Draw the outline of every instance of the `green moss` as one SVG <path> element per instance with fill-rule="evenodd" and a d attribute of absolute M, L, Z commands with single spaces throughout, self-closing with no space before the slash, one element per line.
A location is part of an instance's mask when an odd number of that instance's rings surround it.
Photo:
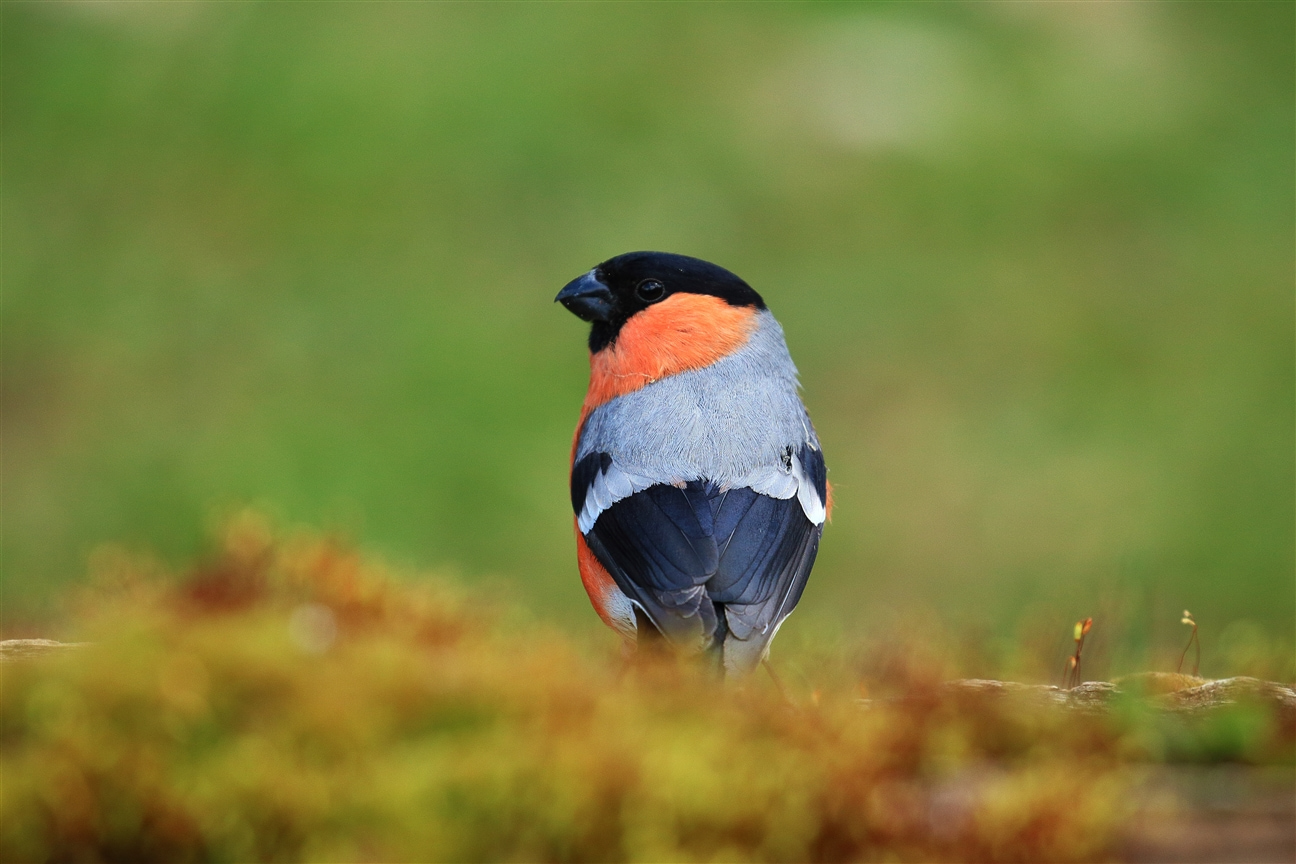
<path fill-rule="evenodd" d="M 300 536 L 275 540 L 258 519 L 243 516 L 229 531 L 219 552 L 182 577 L 161 578 L 151 566 L 118 560 L 112 586 L 96 588 L 76 601 L 67 625 L 93 644 L 60 656 L 7 664 L 0 699 L 0 852 L 6 860 L 164 861 L 493 860 L 618 861 L 707 860 L 1090 860 L 1105 854 L 1124 818 L 1122 791 L 1134 780 L 1113 753 L 1123 732 L 1109 724 L 959 704 L 913 679 L 908 698 L 861 708 L 853 685 L 787 705 L 763 678 L 724 688 L 711 674 L 667 657 L 642 657 L 627 665 L 611 650 L 592 650 L 500 611 L 439 579 L 399 580 L 329 540 Z M 324 626 L 313 638 L 302 629 L 304 619 Z"/>

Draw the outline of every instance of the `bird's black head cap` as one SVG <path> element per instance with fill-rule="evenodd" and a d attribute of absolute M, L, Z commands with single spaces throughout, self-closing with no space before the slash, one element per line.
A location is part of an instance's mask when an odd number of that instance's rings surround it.
<path fill-rule="evenodd" d="M 607 260 L 567 285 L 556 298 L 572 313 L 592 324 L 589 345 L 591 352 L 596 353 L 614 342 L 621 328 L 634 314 L 677 293 L 691 293 L 715 296 L 734 306 L 751 306 L 761 310 L 766 308 L 762 297 L 741 279 L 726 269 L 700 259 L 670 253 L 643 251 L 623 254 Z"/>

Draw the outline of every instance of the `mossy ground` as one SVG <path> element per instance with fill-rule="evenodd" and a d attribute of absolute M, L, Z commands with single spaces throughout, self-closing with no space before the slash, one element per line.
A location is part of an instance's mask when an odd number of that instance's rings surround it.
<path fill-rule="evenodd" d="M 69 626 L 92 645 L 54 657 L 5 665 L 0 711 L 0 851 L 8 861 L 495 860 L 1095 860 L 1112 854 L 1146 760 L 1157 753 L 1156 726 L 1120 710 L 1101 716 L 1039 712 L 958 697 L 933 685 L 929 665 L 911 663 L 872 685 L 906 697 L 861 707 L 858 684 L 841 670 L 825 670 L 824 687 L 786 702 L 762 675 L 741 686 L 723 686 L 709 673 L 661 655 L 627 660 L 534 623 L 500 605 L 436 580 L 402 580 L 329 539 L 305 535 L 275 537 L 259 519 L 236 519 L 216 553 L 186 575 L 169 577 L 146 561 L 123 557 L 100 563 L 97 585 L 70 605 Z"/>

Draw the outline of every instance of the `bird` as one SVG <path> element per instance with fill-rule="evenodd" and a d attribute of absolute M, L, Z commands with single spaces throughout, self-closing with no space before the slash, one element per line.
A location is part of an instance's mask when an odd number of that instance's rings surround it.
<path fill-rule="evenodd" d="M 570 461 L 570 485 L 580 577 L 597 615 L 631 645 L 659 637 L 682 653 L 710 658 L 724 678 L 742 678 L 766 662 L 771 642 L 803 594 L 831 508 L 831 492 L 819 439 L 800 396 L 800 383 L 781 328 L 758 292 L 729 270 L 700 259 L 672 253 L 638 251 L 612 257 L 565 285 L 554 300 L 591 326 L 588 339 L 590 378 L 573 440 Z"/>

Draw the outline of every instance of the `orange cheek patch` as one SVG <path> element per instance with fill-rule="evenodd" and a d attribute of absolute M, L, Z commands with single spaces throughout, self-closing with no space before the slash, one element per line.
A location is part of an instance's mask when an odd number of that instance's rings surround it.
<path fill-rule="evenodd" d="M 582 412 L 582 419 L 595 408 L 614 398 L 637 390 L 664 377 L 707 366 L 741 348 L 749 339 L 757 324 L 756 311 L 750 307 L 732 306 L 715 296 L 681 293 L 673 296 L 636 314 L 623 326 L 614 344 L 591 356 L 591 379 Z"/>

